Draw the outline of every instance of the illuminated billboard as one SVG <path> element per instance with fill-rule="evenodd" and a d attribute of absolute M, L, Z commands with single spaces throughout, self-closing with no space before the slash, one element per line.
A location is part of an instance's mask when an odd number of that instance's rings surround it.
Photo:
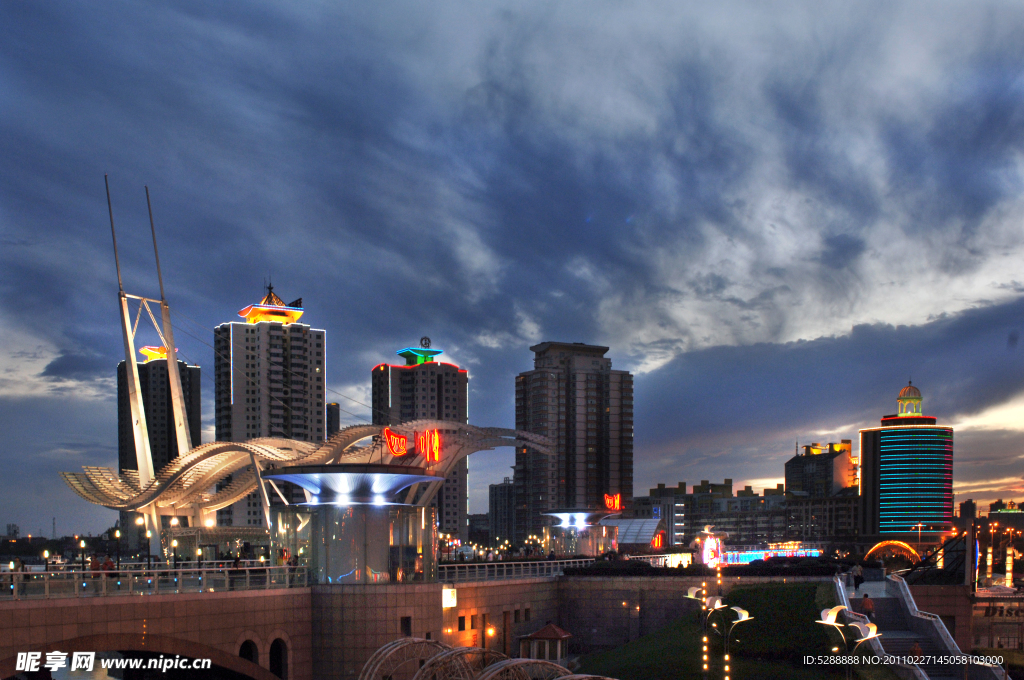
<path fill-rule="evenodd" d="M 715 569 L 722 561 L 722 544 L 720 539 L 713 535 L 709 535 L 703 540 L 700 553 L 701 559 L 701 563 Z"/>

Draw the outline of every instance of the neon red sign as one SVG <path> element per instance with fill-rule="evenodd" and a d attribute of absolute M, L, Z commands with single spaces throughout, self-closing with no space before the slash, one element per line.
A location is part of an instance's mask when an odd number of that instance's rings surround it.
<path fill-rule="evenodd" d="M 416 434 L 417 441 L 416 444 L 417 450 L 424 458 L 426 462 L 439 462 L 440 458 L 441 442 L 441 438 L 438 430 L 435 429 Z"/>
<path fill-rule="evenodd" d="M 657 532 L 652 541 L 652 548 L 657 549 L 662 548 L 663 544 L 663 540 L 664 540 L 662 532 Z"/>
<path fill-rule="evenodd" d="M 604 499 L 606 509 L 611 510 L 621 510 L 621 493 L 617 493 L 613 495 L 605 494 Z"/>
<path fill-rule="evenodd" d="M 383 432 L 390 454 L 396 457 L 404 456 L 408 453 L 407 444 L 408 438 L 404 435 L 400 435 L 395 433 L 388 428 L 384 428 Z"/>

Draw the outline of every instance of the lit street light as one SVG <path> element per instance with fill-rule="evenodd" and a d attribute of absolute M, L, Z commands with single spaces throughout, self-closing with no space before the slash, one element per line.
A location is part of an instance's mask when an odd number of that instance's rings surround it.
<path fill-rule="evenodd" d="M 736 606 L 730 608 L 737 612 L 737 619 L 733 621 L 727 630 L 725 639 L 724 668 L 724 680 L 729 680 L 730 665 L 729 645 L 732 632 L 736 625 L 740 623 L 753 620 L 748 611 Z"/>
<path fill-rule="evenodd" d="M 873 623 L 866 624 L 855 622 L 846 625 L 855 628 L 863 636 L 855 640 L 856 644 L 852 650 L 848 650 L 848 641 L 842 630 L 844 624 L 836 622 L 841 612 L 847 609 L 845 605 L 839 605 L 821 612 L 822 619 L 814 622 L 833 627 L 838 631 L 843 641 L 844 650 L 847 656 L 852 655 L 861 643 L 881 636 L 877 631 L 877 626 Z M 851 678 L 851 668 L 847 662 L 846 667 L 846 678 Z M 837 647 L 832 650 L 837 652 Z"/>

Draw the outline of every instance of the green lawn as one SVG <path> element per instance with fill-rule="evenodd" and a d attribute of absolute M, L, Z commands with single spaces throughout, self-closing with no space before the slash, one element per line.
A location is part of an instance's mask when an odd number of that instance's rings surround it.
<path fill-rule="evenodd" d="M 841 679 L 845 677 L 843 669 L 809 666 L 803 664 L 803 655 L 827 655 L 836 642 L 830 638 L 828 628 L 814 622 L 820 615 L 820 610 L 833 604 L 829 586 L 810 584 L 779 585 L 734 589 L 726 599 L 726 605 L 746 608 L 755 620 L 740 624 L 734 629 L 731 646 L 730 677 L 734 679 L 757 678 L 767 680 Z M 694 615 L 686 615 L 657 633 L 646 636 L 615 649 L 582 657 L 581 672 L 627 680 L 695 680 L 701 678 L 701 635 L 699 622 Z M 711 677 L 723 677 L 721 636 L 711 634 L 708 654 L 712 662 Z M 885 669 L 875 668 L 857 675 L 863 680 L 889 680 L 896 677 Z M 712 621 L 724 625 L 719 613 L 712 616 Z"/>

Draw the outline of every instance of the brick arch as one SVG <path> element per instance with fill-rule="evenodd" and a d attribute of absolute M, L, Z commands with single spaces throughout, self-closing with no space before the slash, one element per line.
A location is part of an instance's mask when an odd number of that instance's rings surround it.
<path fill-rule="evenodd" d="M 104 634 L 85 636 L 64 640 L 59 643 L 59 650 L 70 653 L 78 651 L 92 652 L 123 651 L 135 651 L 162 654 L 170 656 L 179 655 L 194 658 L 209 658 L 214 665 L 239 673 L 255 680 L 278 680 L 269 670 L 216 648 L 193 642 L 167 636 L 146 634 Z M 16 657 L 12 656 L 5 659 L 0 659 L 0 679 L 15 676 Z M 45 653 L 55 648 L 53 642 L 44 645 L 28 646 L 21 651 L 37 651 Z"/>
<path fill-rule="evenodd" d="M 256 644 L 259 664 L 264 668 L 268 668 L 269 654 L 269 644 L 265 644 L 261 636 L 250 628 L 240 633 L 236 640 L 232 650 L 232 654 L 238 655 L 240 648 L 244 641 L 250 640 Z"/>
<path fill-rule="evenodd" d="M 262 665 L 269 669 L 270 665 L 269 660 L 270 648 L 275 639 L 281 639 L 285 644 L 287 651 L 286 659 L 287 663 L 287 678 L 295 678 L 293 669 L 294 659 L 294 646 L 287 632 L 282 629 L 276 629 L 267 636 L 267 663 Z"/>

